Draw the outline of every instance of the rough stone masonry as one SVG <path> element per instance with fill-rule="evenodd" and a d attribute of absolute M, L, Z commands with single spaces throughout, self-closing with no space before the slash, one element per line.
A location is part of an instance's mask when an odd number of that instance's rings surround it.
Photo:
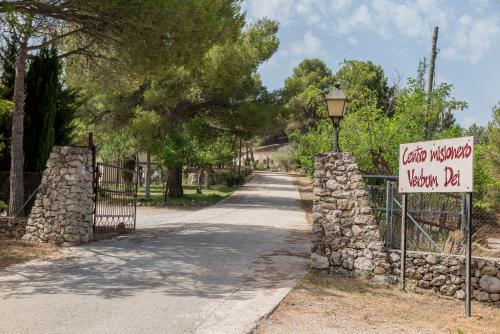
<path fill-rule="evenodd" d="M 22 217 L 0 217 L 0 240 L 7 239 L 12 239 L 16 240 L 22 238 L 26 231 L 26 226 L 27 222 L 26 218 Z"/>
<path fill-rule="evenodd" d="M 400 273 L 400 250 L 386 251 L 380 238 L 379 225 L 372 214 L 369 201 L 357 163 L 351 153 L 330 153 L 317 155 L 315 161 L 313 215 L 313 231 L 314 235 L 311 258 L 312 269 L 335 271 L 344 271 L 386 283 L 396 283 Z M 465 295 L 465 277 L 464 256 L 418 252 L 407 252 L 406 270 L 407 278 L 420 288 L 432 290 L 443 295 L 463 299 Z M 500 299 L 500 259 L 491 259 L 473 258 L 471 267 L 473 276 L 471 280 L 473 291 L 473 299 L 498 303 Z"/>
<path fill-rule="evenodd" d="M 87 242 L 92 239 L 93 188 L 92 152 L 89 148 L 81 147 L 65 147 L 54 147 L 47 163 L 36 199 L 27 223 L 26 230 L 23 240 L 51 243 L 64 246 L 73 246 Z"/>
<path fill-rule="evenodd" d="M 315 161 L 313 215 L 313 229 L 314 237 L 311 260 L 313 268 L 320 269 L 347 270 L 379 281 L 390 282 L 395 281 L 395 276 L 391 275 L 390 264 L 379 234 L 379 227 L 372 213 L 368 198 L 359 169 L 354 157 L 349 153 L 330 153 L 317 155 Z"/>

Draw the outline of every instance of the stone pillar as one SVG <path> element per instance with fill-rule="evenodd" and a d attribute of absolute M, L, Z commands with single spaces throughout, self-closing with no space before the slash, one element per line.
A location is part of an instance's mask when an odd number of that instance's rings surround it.
<path fill-rule="evenodd" d="M 396 277 L 384 275 L 390 272 L 390 266 L 379 231 L 379 225 L 372 214 L 367 193 L 364 187 L 362 177 L 355 159 L 351 153 L 330 153 L 317 155 L 315 159 L 314 188 L 313 215 L 313 242 L 311 260 L 312 269 L 336 271 L 347 271 L 377 280 L 386 282 L 393 281 Z"/>
<path fill-rule="evenodd" d="M 89 148 L 81 147 L 54 147 L 46 166 L 35 202 L 30 215 L 23 240 L 51 243 L 64 246 L 73 246 L 87 242 L 92 239 L 93 190 L 92 153 Z"/>

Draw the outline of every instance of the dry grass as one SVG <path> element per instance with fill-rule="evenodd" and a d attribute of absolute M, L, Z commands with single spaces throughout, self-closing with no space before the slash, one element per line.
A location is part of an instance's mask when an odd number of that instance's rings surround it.
<path fill-rule="evenodd" d="M 315 273 L 311 273 L 305 276 L 268 319 L 264 320 L 255 332 L 260 334 L 277 333 L 464 333 L 498 333 L 500 326 L 500 309 L 482 304 L 474 303 L 472 309 L 474 317 L 464 318 L 464 303 L 457 300 L 441 298 L 428 293 L 403 293 L 396 288 L 356 279 Z"/>
<path fill-rule="evenodd" d="M 303 208 L 306 214 L 306 218 L 308 223 L 312 226 L 312 216 L 313 196 L 314 198 L 313 192 L 313 188 L 311 179 L 307 176 L 298 175 L 294 175 L 296 182 L 300 195 L 302 208 Z"/>
<path fill-rule="evenodd" d="M 58 248 L 54 246 L 46 244 L 40 244 L 29 242 L 17 240 L 0 240 L 0 269 L 7 267 L 11 265 L 45 257 L 50 254 L 57 252 Z"/>

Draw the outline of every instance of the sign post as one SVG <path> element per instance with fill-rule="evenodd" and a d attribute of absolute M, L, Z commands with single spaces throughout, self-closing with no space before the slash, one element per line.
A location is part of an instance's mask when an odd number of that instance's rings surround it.
<path fill-rule="evenodd" d="M 467 193 L 466 200 L 467 204 L 467 209 L 466 240 L 465 268 L 466 275 L 465 282 L 465 313 L 466 317 L 471 317 L 471 258 L 472 248 L 471 246 L 472 242 L 471 238 L 472 220 L 472 192 Z"/>
<path fill-rule="evenodd" d="M 400 286 L 402 291 L 405 291 L 406 267 L 406 252 L 407 248 L 406 239 L 407 233 L 406 235 L 407 219 L 407 196 L 404 192 L 402 195 L 401 212 L 402 210 L 401 233 L 401 252 L 400 275 Z"/>
<path fill-rule="evenodd" d="M 471 289 L 470 278 L 471 256 L 472 203 L 473 181 L 473 163 L 474 137 L 463 137 L 450 139 L 404 144 L 400 144 L 398 191 L 403 194 L 401 237 L 401 285 L 404 290 L 406 251 L 406 217 L 407 213 L 406 194 L 411 193 L 438 192 L 442 193 L 449 192 L 458 192 L 465 193 L 467 214 L 465 230 L 466 237 L 465 272 L 465 313 L 466 317 L 471 317 Z"/>

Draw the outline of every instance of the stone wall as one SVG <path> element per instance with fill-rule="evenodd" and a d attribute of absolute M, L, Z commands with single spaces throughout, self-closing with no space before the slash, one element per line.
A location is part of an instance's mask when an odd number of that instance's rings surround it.
<path fill-rule="evenodd" d="M 17 239 L 15 240 L 21 239 L 26 232 L 26 228 L 27 220 L 26 218 L 16 217 L 0 217 L 0 240 L 5 239 Z"/>
<path fill-rule="evenodd" d="M 211 185 L 215 185 L 224 183 L 225 178 L 225 174 L 213 173 L 209 173 L 208 175 L 205 171 L 202 175 L 200 182 L 203 187 L 205 186 L 207 178 L 207 174 Z M 198 180 L 199 172 L 194 171 L 190 171 L 187 173 L 187 177 L 186 184 L 190 186 L 197 186 L 198 182 Z"/>
<path fill-rule="evenodd" d="M 93 188 L 92 183 L 93 179 L 92 168 L 92 153 L 90 149 L 82 147 L 54 147 L 46 166 L 42 179 L 40 188 L 30 215 L 23 240 L 42 242 L 47 242 L 64 246 L 72 246 L 87 242 L 92 239 Z"/>
<path fill-rule="evenodd" d="M 458 299 L 464 299 L 465 295 L 465 261 L 464 256 L 407 251 L 406 267 L 406 274 L 409 281 L 414 283 L 418 287 L 424 289 L 430 289 L 443 295 L 457 298 Z M 500 300 L 500 259 L 495 259 L 473 258 L 471 262 L 471 276 L 472 297 L 479 301 L 488 302 L 486 301 L 497 302 Z M 399 275 L 400 271 L 400 263 L 401 259 L 399 250 L 392 250 L 390 253 L 390 260 L 392 271 L 395 275 Z"/>
<path fill-rule="evenodd" d="M 378 224 L 371 212 L 369 201 L 358 166 L 353 156 L 348 153 L 330 154 L 317 154 L 315 161 L 313 213 L 313 243 L 311 257 L 311 267 L 318 270 L 341 271 L 363 276 L 373 280 L 388 283 L 397 283 L 400 272 L 400 250 L 386 251 L 383 245 Z M 413 282 L 418 288 L 431 289 L 438 293 L 464 300 L 465 292 L 465 260 L 463 256 L 407 251 L 406 270 L 408 282 Z M 480 301 L 488 301 L 498 303 L 500 298 L 500 260 L 473 258 L 471 265 L 473 298 Z"/>
<path fill-rule="evenodd" d="M 313 233 L 314 237 L 311 257 L 313 269 L 327 269 L 348 271 L 375 279 L 379 281 L 394 282 L 396 278 L 391 275 L 390 264 L 379 234 L 379 227 L 371 211 L 368 198 L 358 166 L 352 154 L 346 153 L 330 154 L 317 154 L 315 161 L 313 213 Z"/>

